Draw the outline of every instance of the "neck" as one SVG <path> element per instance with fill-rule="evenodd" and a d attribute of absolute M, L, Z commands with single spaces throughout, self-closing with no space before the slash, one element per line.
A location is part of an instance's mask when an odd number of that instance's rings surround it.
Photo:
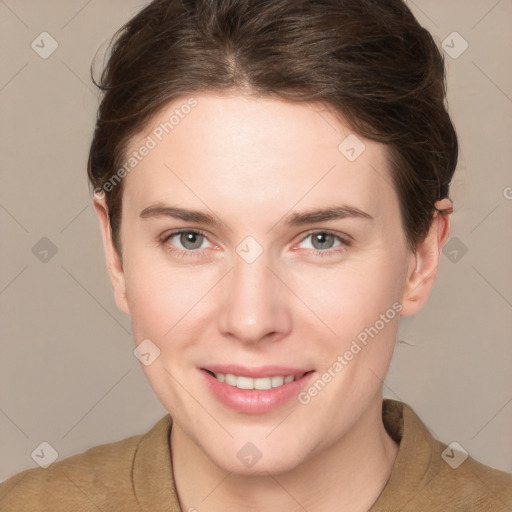
<path fill-rule="evenodd" d="M 367 512 L 375 502 L 385 486 L 390 475 L 399 447 L 388 435 L 382 422 L 382 396 L 376 396 L 364 413 L 349 431 L 333 445 L 288 472 L 272 475 L 249 476 L 226 472 L 211 461 L 201 449 L 174 423 L 171 432 L 171 448 L 174 479 L 182 510 L 203 510 L 207 512 L 221 512 L 228 508 L 239 511 L 252 511 L 269 512 L 277 510 L 320 512 L 336 510 L 351 512 Z"/>

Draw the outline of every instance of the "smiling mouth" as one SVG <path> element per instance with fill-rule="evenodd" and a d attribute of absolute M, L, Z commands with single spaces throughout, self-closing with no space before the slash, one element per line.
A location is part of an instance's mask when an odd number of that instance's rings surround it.
<path fill-rule="evenodd" d="M 219 381 L 236 388 L 246 390 L 267 390 L 280 387 L 302 378 L 313 371 L 313 370 L 295 375 L 289 375 L 283 376 L 279 375 L 268 377 L 255 378 L 243 376 L 239 376 L 232 374 L 216 373 L 206 369 L 203 369 Z"/>

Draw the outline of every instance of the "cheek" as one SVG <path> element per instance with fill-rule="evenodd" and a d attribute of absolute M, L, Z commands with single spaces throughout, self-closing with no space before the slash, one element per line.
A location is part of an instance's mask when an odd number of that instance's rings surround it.
<path fill-rule="evenodd" d="M 294 292 L 316 313 L 318 317 L 335 331 L 337 336 L 353 336 L 356 330 L 372 324 L 396 302 L 400 300 L 403 283 L 403 277 L 402 262 L 391 254 L 380 253 L 370 257 L 355 257 L 350 261 L 340 264 L 338 268 L 327 268 L 313 267 L 295 275 L 292 280 Z"/>
<path fill-rule="evenodd" d="M 374 258 L 362 258 L 349 265 L 341 266 L 339 271 L 332 269 L 322 276 L 318 271 L 315 275 L 302 276 L 301 286 L 297 287 L 298 293 L 316 314 L 310 326 L 312 331 L 317 333 L 315 346 L 311 348 L 317 353 L 319 367 L 327 369 L 338 363 L 343 365 L 344 378 L 338 382 L 351 389 L 359 383 L 363 390 L 365 385 L 375 385 L 379 382 L 375 375 L 384 377 L 394 349 L 400 314 L 400 283 L 402 273 L 399 261 L 380 251 L 379 256 Z"/>
<path fill-rule="evenodd" d="M 156 250 L 133 252 L 125 264 L 125 273 L 127 296 L 131 316 L 133 332 L 136 344 L 147 338 L 151 339 L 160 349 L 163 354 L 169 353 L 168 346 L 178 349 L 197 341 L 201 331 L 205 328 L 206 315 L 211 320 L 216 302 L 215 297 L 218 290 L 216 284 L 224 272 L 218 269 L 194 266 L 190 264 L 178 265 L 169 261 L 163 253 L 158 255 Z"/>

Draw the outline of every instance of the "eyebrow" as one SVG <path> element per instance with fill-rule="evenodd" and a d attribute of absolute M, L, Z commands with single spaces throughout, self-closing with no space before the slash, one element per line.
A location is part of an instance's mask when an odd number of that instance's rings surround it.
<path fill-rule="evenodd" d="M 300 226 L 313 223 L 350 218 L 363 219 L 373 221 L 373 217 L 369 214 L 355 207 L 347 205 L 340 205 L 317 209 L 312 209 L 301 212 L 296 212 L 288 216 L 283 217 L 285 224 L 289 226 Z M 220 226 L 221 222 L 213 215 L 209 213 L 197 210 L 183 208 L 158 202 L 144 209 L 140 214 L 140 218 L 145 219 L 159 217 L 169 217 L 214 227 Z"/>

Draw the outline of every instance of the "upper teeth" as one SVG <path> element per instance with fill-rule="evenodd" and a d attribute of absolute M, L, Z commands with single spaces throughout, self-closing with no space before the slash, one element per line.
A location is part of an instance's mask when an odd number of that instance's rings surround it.
<path fill-rule="evenodd" d="M 220 381 L 240 389 L 251 389 L 264 390 L 279 387 L 292 381 L 297 380 L 302 377 L 304 373 L 297 375 L 265 377 L 266 378 L 254 378 L 242 376 L 237 376 L 230 374 L 215 373 L 216 378 Z"/>

